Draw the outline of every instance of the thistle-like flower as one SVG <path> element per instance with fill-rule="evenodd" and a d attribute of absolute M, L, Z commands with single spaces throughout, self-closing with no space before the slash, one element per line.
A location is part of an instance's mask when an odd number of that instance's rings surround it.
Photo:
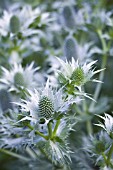
<path fill-rule="evenodd" d="M 102 153 L 107 153 L 110 147 L 109 146 L 111 145 L 112 141 L 109 137 L 107 133 L 103 131 L 102 131 L 98 133 L 93 136 L 91 136 L 88 138 L 84 137 L 83 140 L 83 146 L 85 151 L 88 152 L 91 157 L 95 157 L 96 159 L 96 163 L 99 163 L 101 161 L 103 162 L 104 161 L 102 155 Z"/>
<path fill-rule="evenodd" d="M 2 83 L 5 85 L 5 89 L 6 87 L 9 91 L 13 91 L 20 92 L 20 89 L 30 89 L 34 87 L 34 88 L 36 87 L 36 83 L 34 79 L 34 75 L 35 73 L 39 68 L 40 67 L 34 68 L 33 67 L 33 63 L 34 65 L 33 61 L 29 66 L 26 66 L 26 68 L 23 68 L 21 64 L 19 64 L 15 63 L 12 67 L 11 70 L 7 70 L 6 68 L 2 67 L 1 68 L 3 73 L 1 78 L 0 81 Z"/>
<path fill-rule="evenodd" d="M 82 99 L 78 98 L 73 100 L 72 98 L 64 99 L 63 93 L 62 89 L 59 89 L 58 92 L 55 88 L 55 91 L 50 84 L 49 80 L 48 80 L 45 87 L 42 89 L 38 91 L 36 89 L 33 91 L 29 91 L 29 95 L 27 100 L 22 100 L 22 102 L 20 103 L 15 103 L 18 105 L 22 107 L 21 110 L 30 113 L 30 117 L 34 118 L 34 122 L 37 122 L 37 120 L 44 119 L 47 121 L 49 121 L 52 117 L 56 115 L 56 114 L 54 113 L 58 113 L 57 115 L 59 115 L 59 113 L 64 113 L 66 112 L 70 104 L 79 102 Z M 29 119 L 27 116 L 24 120 L 28 118 Z"/>
<path fill-rule="evenodd" d="M 30 5 L 25 5 L 27 6 L 22 7 L 22 9 L 15 7 L 15 5 L 11 7 L 10 6 L 9 11 L 4 11 L 3 14 L 2 18 L 0 20 L 0 34 L 3 36 L 7 36 L 9 32 L 10 33 L 15 34 L 19 32 L 20 32 L 24 35 L 22 36 L 28 36 L 30 35 L 39 33 L 39 30 L 33 29 L 35 28 L 30 28 L 30 25 L 32 25 L 36 18 L 39 17 L 40 17 L 40 20 L 39 27 L 45 24 L 47 24 L 53 19 L 49 18 L 49 13 L 45 13 L 41 14 L 41 12 L 39 8 L 37 8 L 33 10 L 32 9 Z"/>
<path fill-rule="evenodd" d="M 102 10 L 95 13 L 91 13 L 93 14 L 89 15 L 89 20 L 85 21 L 87 22 L 85 23 L 92 24 L 94 28 L 98 29 L 99 28 L 103 29 L 105 26 L 113 26 L 112 16 L 112 12 L 111 11 L 107 12 L 104 10 Z M 108 38 L 109 38 L 108 34 L 107 37 Z"/>
<path fill-rule="evenodd" d="M 111 115 L 107 114 L 105 114 L 105 117 L 98 115 L 98 116 L 104 120 L 104 124 L 101 123 L 101 122 L 98 124 L 94 124 L 101 127 L 105 130 L 106 130 L 106 131 L 112 139 L 113 137 L 113 117 Z"/>
<path fill-rule="evenodd" d="M 100 82 L 97 80 L 93 79 L 91 80 L 92 76 L 99 72 L 103 70 L 100 70 L 94 71 L 94 69 L 92 69 L 92 66 L 98 61 L 93 61 L 87 64 L 86 63 L 84 64 L 83 65 L 78 62 L 78 59 L 76 62 L 73 57 L 72 60 L 72 62 L 67 62 L 69 61 L 64 62 L 64 61 L 58 58 L 59 62 L 61 63 L 62 67 L 61 71 L 59 71 L 60 78 L 60 82 L 65 85 L 68 81 L 71 84 L 75 85 L 74 86 L 79 88 L 80 90 L 81 88 L 81 86 L 85 84 L 85 83 L 89 81 L 93 81 Z"/>

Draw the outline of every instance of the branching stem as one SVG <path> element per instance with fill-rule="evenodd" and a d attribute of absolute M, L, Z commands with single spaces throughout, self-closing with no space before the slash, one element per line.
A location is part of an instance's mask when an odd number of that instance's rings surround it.
<path fill-rule="evenodd" d="M 52 136 L 52 122 L 51 121 L 47 124 L 48 128 L 49 137 L 51 140 Z"/>
<path fill-rule="evenodd" d="M 0 148 L 0 152 L 4 153 L 17 158 L 20 159 L 24 160 L 25 161 L 29 161 L 29 158 L 27 158 L 23 156 L 13 152 L 6 150 L 2 148 Z"/>
<path fill-rule="evenodd" d="M 48 140 L 48 136 L 46 136 L 42 133 L 37 130 L 36 129 L 35 133 L 40 136 L 47 140 Z M 34 128 L 29 124 L 27 124 L 27 127 L 29 127 L 29 129 L 34 130 Z"/>
<path fill-rule="evenodd" d="M 107 162 L 107 166 L 111 165 L 110 164 L 110 160 L 113 153 L 113 144 L 112 144 L 108 154 Z"/>
<path fill-rule="evenodd" d="M 55 136 L 59 125 L 60 123 L 60 119 L 58 119 L 55 126 L 53 133 L 53 136 Z"/>
<path fill-rule="evenodd" d="M 107 159 L 105 154 L 104 153 L 103 151 L 102 155 L 105 163 L 107 166 Z"/>

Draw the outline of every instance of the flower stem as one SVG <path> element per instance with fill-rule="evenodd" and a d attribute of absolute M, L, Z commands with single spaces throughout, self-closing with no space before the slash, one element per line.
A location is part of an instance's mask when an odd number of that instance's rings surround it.
<path fill-rule="evenodd" d="M 87 120 L 86 123 L 87 132 L 89 135 L 93 134 L 93 129 L 92 125 L 91 120 Z M 89 117 L 90 113 L 88 111 L 88 107 L 84 96 L 84 99 L 82 103 L 82 107 L 83 111 L 86 115 L 87 116 L 88 115 Z M 82 88 L 85 93 L 85 88 L 83 86 Z"/>
<path fill-rule="evenodd" d="M 105 163 L 107 166 L 107 159 L 105 154 L 104 153 L 103 151 L 102 155 Z"/>
<path fill-rule="evenodd" d="M 106 42 L 102 36 L 102 34 L 101 30 L 97 30 L 97 32 L 101 42 L 104 55 L 103 56 L 102 62 L 101 69 L 104 69 L 106 65 L 107 61 L 107 54 L 106 56 L 107 51 L 107 47 Z M 102 83 L 98 83 L 95 90 L 94 97 L 93 97 L 96 102 L 99 96 L 100 90 L 101 92 Z M 105 72 L 103 71 L 101 71 L 99 77 L 99 81 L 103 81 Z M 90 111 L 93 111 L 95 104 L 95 103 L 93 100 L 89 108 Z"/>
<path fill-rule="evenodd" d="M 110 164 L 110 160 L 113 152 L 113 144 L 112 144 L 108 154 L 107 162 L 107 166 L 111 165 Z"/>
<path fill-rule="evenodd" d="M 55 136 L 59 125 L 60 123 L 60 119 L 58 119 L 55 126 L 53 133 L 53 136 Z"/>
<path fill-rule="evenodd" d="M 47 123 L 48 129 L 49 137 L 51 140 L 52 136 L 52 122 L 50 120 L 48 124 Z"/>
<path fill-rule="evenodd" d="M 1 152 L 9 155 L 15 157 L 19 159 L 21 159 L 25 161 L 29 161 L 30 159 L 16 153 L 6 150 L 2 148 L 1 147 L 0 152 Z"/>
<path fill-rule="evenodd" d="M 47 140 L 48 140 L 48 136 L 46 136 L 42 133 L 37 130 L 36 129 L 35 134 L 36 134 L 42 137 Z M 29 127 L 29 129 L 34 130 L 34 128 L 29 124 L 27 124 L 27 127 Z"/>
<path fill-rule="evenodd" d="M 86 124 L 87 128 L 87 131 L 89 135 L 93 134 L 93 130 L 92 125 L 90 120 L 87 120 Z"/>

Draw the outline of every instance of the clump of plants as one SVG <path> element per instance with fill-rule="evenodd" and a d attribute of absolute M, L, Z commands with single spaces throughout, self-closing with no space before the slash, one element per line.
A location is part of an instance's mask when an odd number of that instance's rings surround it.
<path fill-rule="evenodd" d="M 113 26 L 113 13 L 110 5 L 102 1 L 97 2 L 81 1 L 76 2 L 72 1 L 61 2 L 52 0 L 49 2 L 37 2 L 33 1 L 33 3 L 27 2 L 14 3 L 9 1 L 4 5 L 6 9 L 1 8 L 0 13 L 0 94 L 0 158 L 1 168 L 6 170 L 15 169 L 15 165 L 17 170 L 24 169 L 43 170 L 47 169 L 60 170 L 93 170 L 97 169 L 106 170 L 113 170 L 113 133 L 112 96 L 113 98 L 112 89 L 113 82 L 112 77 L 112 64 Z"/>

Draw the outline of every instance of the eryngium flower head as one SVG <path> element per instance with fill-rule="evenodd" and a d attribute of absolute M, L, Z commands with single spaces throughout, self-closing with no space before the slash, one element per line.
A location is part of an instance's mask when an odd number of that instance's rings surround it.
<path fill-rule="evenodd" d="M 8 11 L 3 11 L 3 14 L 0 20 L 0 34 L 3 36 L 7 36 L 10 32 L 12 36 L 14 34 L 21 32 L 23 36 L 29 36 L 34 34 L 38 34 L 42 32 L 40 31 L 35 29 L 32 25 L 34 25 L 37 21 L 37 25 L 40 27 L 44 25 L 48 25 L 50 21 L 51 21 L 54 19 L 50 18 L 50 16 L 48 12 L 42 14 L 39 8 L 32 9 L 32 7 L 30 5 L 22 6 L 21 7 L 16 5 L 12 5 L 14 6 L 9 7 Z M 38 17 L 40 21 L 38 23 L 37 20 Z M 32 29 L 31 27 L 32 26 Z"/>
<path fill-rule="evenodd" d="M 39 90 L 30 91 L 29 89 L 29 95 L 27 100 L 22 100 L 22 102 L 20 103 L 16 103 L 16 104 L 21 106 L 22 107 L 21 110 L 27 112 L 29 112 L 31 117 L 35 119 L 34 121 L 41 120 L 39 119 L 44 118 L 46 120 L 48 120 L 52 118 L 55 112 L 56 113 L 65 113 L 67 110 L 70 104 L 79 102 L 82 99 L 76 98 L 78 99 L 68 98 L 66 99 L 64 98 L 62 89 L 56 90 L 58 89 L 53 89 L 51 85 L 50 84 L 49 80 L 48 80 L 44 88 L 38 91 Z"/>
<path fill-rule="evenodd" d="M 61 78 L 61 83 L 65 84 L 68 81 L 73 84 L 77 87 L 80 87 L 86 83 L 86 82 L 91 81 L 91 79 L 93 76 L 94 75 L 99 72 L 103 70 L 100 70 L 94 71 L 94 69 L 92 69 L 92 66 L 98 61 L 93 61 L 87 64 L 86 63 L 84 64 L 80 64 L 77 59 L 77 61 L 76 62 L 72 56 L 72 62 L 68 62 L 67 59 L 65 63 L 63 60 L 62 60 L 58 58 L 59 62 L 61 63 L 62 67 L 61 71 L 58 71 L 60 76 L 62 79 Z M 93 79 L 92 81 L 97 81 L 98 83 L 98 81 Z"/>
<path fill-rule="evenodd" d="M 101 122 L 98 124 L 94 124 L 101 127 L 105 130 L 106 130 L 106 132 L 111 136 L 109 137 L 113 138 L 113 117 L 111 115 L 107 114 L 105 114 L 105 117 L 98 115 L 98 116 L 104 120 L 104 124 L 101 123 Z"/>
<path fill-rule="evenodd" d="M 21 64 L 14 63 L 14 64 L 11 69 L 12 70 L 10 70 L 5 69 L 7 68 L 1 67 L 3 74 L 1 80 L 0 78 L 0 82 L 4 84 L 5 88 L 6 88 L 10 91 L 14 91 L 19 92 L 20 90 L 20 88 L 25 88 L 30 89 L 34 87 L 36 87 L 36 82 L 34 80 L 34 73 L 40 68 L 36 67 L 38 68 L 33 68 L 33 63 L 34 65 L 33 61 L 29 66 L 26 66 L 26 68 L 23 68 Z"/>
<path fill-rule="evenodd" d="M 112 142 L 112 141 L 106 132 L 102 131 L 98 133 L 93 136 L 87 137 L 89 138 L 83 137 L 83 147 L 86 152 L 89 153 L 89 154 L 92 158 L 93 156 L 95 160 L 96 157 L 96 162 L 99 163 L 97 162 L 103 161 L 103 159 L 101 155 L 103 152 L 106 153 L 107 153 L 110 148 L 110 146 Z"/>

